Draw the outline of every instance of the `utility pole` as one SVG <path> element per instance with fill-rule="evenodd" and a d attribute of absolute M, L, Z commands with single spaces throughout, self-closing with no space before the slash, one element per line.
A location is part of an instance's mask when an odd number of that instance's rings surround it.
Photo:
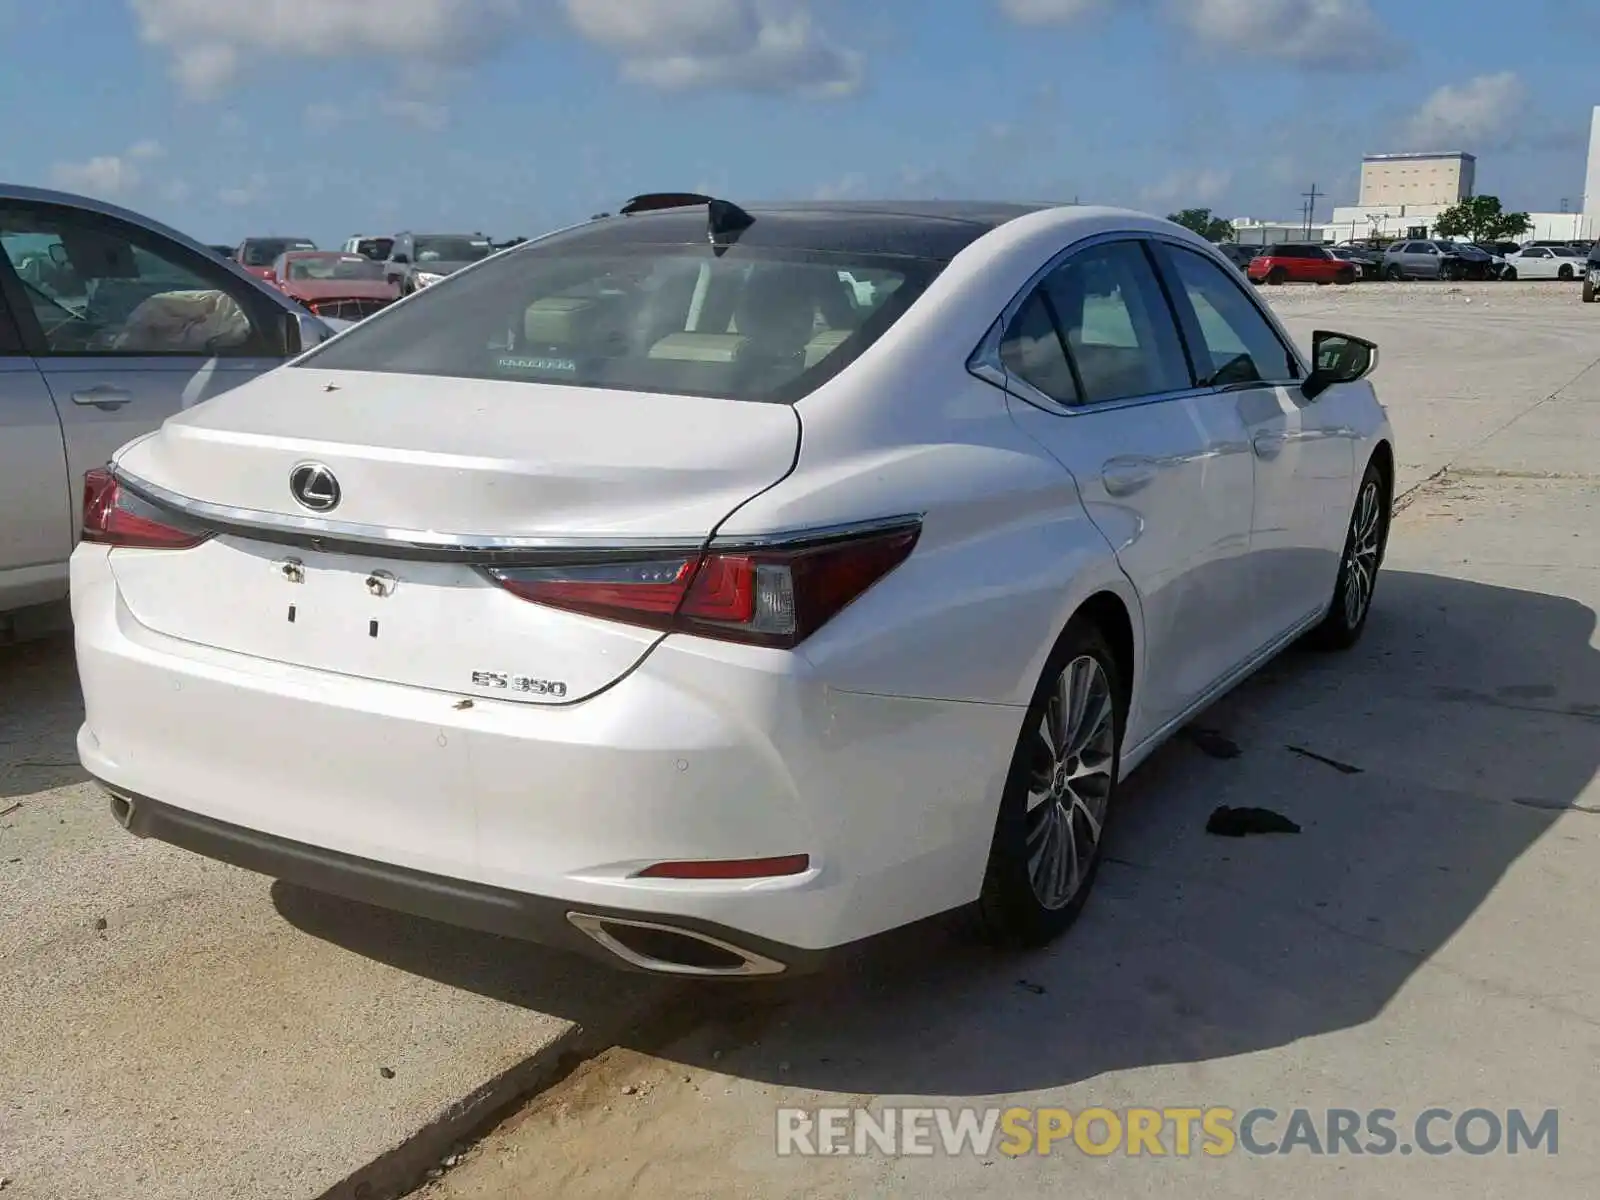
<path fill-rule="evenodd" d="M 1309 191 L 1302 194 L 1306 201 L 1303 210 L 1305 219 L 1304 236 L 1310 241 L 1311 229 L 1314 219 L 1316 200 L 1326 194 L 1318 192 L 1317 185 L 1313 182 Z"/>

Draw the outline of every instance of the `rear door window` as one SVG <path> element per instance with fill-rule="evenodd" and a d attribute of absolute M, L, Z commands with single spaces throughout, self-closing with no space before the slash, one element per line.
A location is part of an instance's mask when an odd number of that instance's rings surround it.
<path fill-rule="evenodd" d="M 836 374 L 894 323 L 938 273 L 943 264 L 920 259 L 792 250 L 758 246 L 650 245 L 586 247 L 580 232 L 569 238 L 528 244 L 431 288 L 427 297 L 374 317 L 302 360 L 309 367 L 513 381 L 785 403 L 794 402 Z"/>
<path fill-rule="evenodd" d="M 136 356 L 173 355 L 255 356 L 273 353 L 272 312 L 261 296 L 209 258 L 138 228 L 64 206 L 20 204 L 0 205 L 0 249 L 14 270 L 22 301 L 22 320 L 33 319 L 40 353 L 53 356 L 118 355 Z"/>
<path fill-rule="evenodd" d="M 1189 390 L 1194 385 L 1173 318 L 1142 242 L 1124 241 L 1095 246 L 1067 260 L 1047 277 L 1044 286 L 1081 383 L 1082 403 L 1095 404 Z"/>

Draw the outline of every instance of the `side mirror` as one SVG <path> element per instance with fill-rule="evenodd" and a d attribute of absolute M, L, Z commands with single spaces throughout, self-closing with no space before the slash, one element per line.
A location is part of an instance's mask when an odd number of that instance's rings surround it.
<path fill-rule="evenodd" d="M 393 256 L 389 261 L 398 265 L 405 265 L 409 263 L 409 256 L 402 253 Z"/>
<path fill-rule="evenodd" d="M 316 316 L 308 312 L 283 312 L 281 319 L 278 350 L 285 357 L 295 357 L 312 347 L 334 336 L 335 329 Z"/>
<path fill-rule="evenodd" d="M 1302 385 L 1302 392 L 1308 400 L 1314 400 L 1333 385 L 1357 382 L 1371 373 L 1378 363 L 1378 348 L 1375 343 L 1350 335 L 1327 331 L 1315 331 L 1312 340 L 1313 369 Z"/>
<path fill-rule="evenodd" d="M 64 267 L 70 265 L 70 259 L 65 246 L 59 242 L 51 242 L 47 252 L 50 259 L 55 265 Z"/>

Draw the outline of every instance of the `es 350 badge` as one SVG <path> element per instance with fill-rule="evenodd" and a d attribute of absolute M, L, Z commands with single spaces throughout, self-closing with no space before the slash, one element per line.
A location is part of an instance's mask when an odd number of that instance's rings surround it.
<path fill-rule="evenodd" d="M 501 672 L 473 671 L 472 682 L 475 687 L 491 690 L 502 690 L 521 694 L 559 698 L 565 698 L 569 689 L 564 681 L 543 679 Z"/>

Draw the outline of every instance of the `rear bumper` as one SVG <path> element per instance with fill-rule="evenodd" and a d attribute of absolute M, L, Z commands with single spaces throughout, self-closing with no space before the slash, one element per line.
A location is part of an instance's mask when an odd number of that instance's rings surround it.
<path fill-rule="evenodd" d="M 705 952 L 703 973 L 717 975 L 810 974 L 825 965 L 833 953 L 783 945 L 705 920 L 677 916 L 664 923 L 658 914 L 593 906 L 577 907 L 561 900 L 439 876 L 284 839 L 137 796 L 100 781 L 112 798 L 112 814 L 135 836 L 161 841 L 210 858 L 330 895 L 478 931 L 525 940 L 635 970 L 648 969 L 639 961 L 613 949 L 583 929 L 610 921 L 618 931 L 646 922 L 705 939 L 701 947 L 728 947 L 727 967 L 712 966 L 715 956 Z"/>
<path fill-rule="evenodd" d="M 73 619 L 86 718 L 77 742 L 81 762 L 114 794 L 134 800 L 135 831 L 318 889 L 516 936 L 574 946 L 570 912 L 626 915 L 679 928 L 723 929 L 738 947 L 769 946 L 784 965 L 968 903 L 981 886 L 998 799 L 1022 717 L 1017 707 L 843 693 L 816 679 L 797 655 L 669 637 L 614 686 L 576 704 L 540 705 L 449 693 L 305 669 L 180 641 L 142 626 L 122 601 L 104 547 L 85 545 L 73 559 Z M 808 854 L 803 874 L 749 880 L 640 878 L 643 867 L 664 861 L 753 859 Z"/>

